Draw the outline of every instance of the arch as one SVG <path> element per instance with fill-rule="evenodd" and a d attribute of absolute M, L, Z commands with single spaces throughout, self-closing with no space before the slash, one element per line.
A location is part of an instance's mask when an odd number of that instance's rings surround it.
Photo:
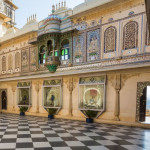
<path fill-rule="evenodd" d="M 105 53 L 109 52 L 113 52 L 116 51 L 116 42 L 117 34 L 117 30 L 115 26 L 110 26 L 112 27 L 109 27 L 105 30 L 104 35 L 104 51 Z"/>
<path fill-rule="evenodd" d="M 2 71 L 6 71 L 6 57 L 4 55 L 2 58 Z"/>
<path fill-rule="evenodd" d="M 68 60 L 69 58 L 69 53 L 70 49 L 69 45 L 69 41 L 70 40 L 66 39 L 62 41 L 61 46 L 61 60 L 63 61 L 64 60 Z"/>
<path fill-rule="evenodd" d="M 132 22 L 128 22 L 124 27 L 124 33 L 123 37 L 124 35 L 123 40 L 123 48 L 124 50 L 136 48 L 138 47 L 138 23 L 135 21 L 130 21 Z"/>
<path fill-rule="evenodd" d="M 46 49 L 45 45 L 44 45 L 40 47 L 39 56 L 39 64 L 45 64 L 46 54 Z"/>
<path fill-rule="evenodd" d="M 13 58 L 12 54 L 9 54 L 8 59 L 8 70 L 12 70 L 13 68 Z"/>
<path fill-rule="evenodd" d="M 47 45 L 47 52 L 48 56 L 52 56 L 53 54 L 53 49 L 52 40 L 48 40 Z"/>
<path fill-rule="evenodd" d="M 20 53 L 18 51 L 15 55 L 15 69 L 16 69 L 20 68 Z"/>

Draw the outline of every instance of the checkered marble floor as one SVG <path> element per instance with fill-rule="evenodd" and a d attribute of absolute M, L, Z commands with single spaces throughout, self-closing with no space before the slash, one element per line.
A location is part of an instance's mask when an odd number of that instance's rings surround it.
<path fill-rule="evenodd" d="M 0 114 L 0 149 L 3 150 L 62 150 L 150 150 L 150 130 L 146 129 L 134 128 L 123 126 L 100 124 L 92 123 L 94 124 L 87 124 L 84 122 L 59 119 L 49 120 L 48 118 L 36 117 L 29 116 L 21 117 L 18 115 L 4 114 Z"/>

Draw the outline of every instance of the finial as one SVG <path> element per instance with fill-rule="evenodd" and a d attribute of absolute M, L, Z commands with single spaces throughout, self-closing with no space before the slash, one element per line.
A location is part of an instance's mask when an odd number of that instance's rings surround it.
<path fill-rule="evenodd" d="M 31 22 L 32 20 L 32 14 L 31 16 Z"/>
<path fill-rule="evenodd" d="M 64 6 L 66 9 L 66 1 L 64 1 Z"/>
<path fill-rule="evenodd" d="M 61 7 L 63 8 L 63 0 L 61 3 Z"/>
<path fill-rule="evenodd" d="M 60 7 L 60 1 L 59 3 L 59 9 Z"/>
<path fill-rule="evenodd" d="M 52 13 L 56 12 L 55 11 L 55 5 L 52 5 Z"/>
<path fill-rule="evenodd" d="M 28 22 L 28 17 L 27 19 L 27 24 Z"/>
<path fill-rule="evenodd" d="M 58 8 L 57 7 L 57 3 L 56 6 L 56 11 Z"/>
<path fill-rule="evenodd" d="M 30 21 L 30 16 L 29 18 L 29 23 Z"/>
<path fill-rule="evenodd" d="M 36 19 L 36 13 L 35 15 L 35 21 Z"/>

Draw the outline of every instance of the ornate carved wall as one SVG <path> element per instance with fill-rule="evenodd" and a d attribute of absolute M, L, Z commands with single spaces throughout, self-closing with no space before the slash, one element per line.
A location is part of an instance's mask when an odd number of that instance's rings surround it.
<path fill-rule="evenodd" d="M 37 47 L 34 47 L 30 48 L 30 71 L 36 71 L 37 69 L 37 55 L 38 51 Z"/>
<path fill-rule="evenodd" d="M 22 71 L 23 72 L 28 72 L 29 70 L 29 49 L 25 49 L 21 51 L 22 55 L 21 61 Z"/>
<path fill-rule="evenodd" d="M 99 59 L 100 57 L 100 29 L 98 29 L 91 31 L 87 32 L 87 59 L 88 63 L 90 61 L 95 61 Z"/>
<path fill-rule="evenodd" d="M 6 57 L 4 55 L 2 58 L 2 71 L 6 71 Z"/>
<path fill-rule="evenodd" d="M 81 63 L 84 61 L 84 35 L 82 34 L 80 35 L 74 36 L 73 39 L 73 62 L 74 64 Z"/>
<path fill-rule="evenodd" d="M 20 54 L 21 53 L 17 52 L 15 54 L 15 69 L 21 68 L 20 67 Z"/>
<path fill-rule="evenodd" d="M 116 51 L 116 45 L 117 31 L 116 27 L 112 26 L 110 27 L 109 27 L 105 30 L 104 35 L 104 51 L 105 53 L 109 52 L 113 52 Z"/>
<path fill-rule="evenodd" d="M 13 58 L 12 54 L 9 54 L 8 57 L 8 70 L 12 70 L 13 68 Z"/>

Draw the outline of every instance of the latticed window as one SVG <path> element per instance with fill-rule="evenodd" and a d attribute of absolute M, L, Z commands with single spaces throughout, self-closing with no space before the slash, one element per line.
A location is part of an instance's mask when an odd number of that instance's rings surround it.
<path fill-rule="evenodd" d="M 110 52 L 114 52 L 116 49 L 116 40 L 117 32 L 116 27 L 112 26 L 110 27 L 105 30 L 104 37 L 104 51 L 105 53 Z"/>
<path fill-rule="evenodd" d="M 138 23 L 134 21 L 130 21 L 132 22 L 128 22 L 124 27 L 124 39 L 123 48 L 124 50 L 129 49 L 137 48 L 138 46 Z"/>
<path fill-rule="evenodd" d="M 63 41 L 61 45 L 62 45 L 61 54 L 61 60 L 68 60 L 69 58 L 69 39 L 68 41 L 67 39 Z"/>
<path fill-rule="evenodd" d="M 6 71 L 6 57 L 4 55 L 2 58 L 2 71 Z"/>
<path fill-rule="evenodd" d="M 150 45 L 150 39 L 149 34 L 148 25 L 146 23 L 146 30 L 145 43 L 146 46 Z"/>
<path fill-rule="evenodd" d="M 45 46 L 41 46 L 39 56 L 39 64 L 45 64 L 46 54 L 46 50 Z"/>

